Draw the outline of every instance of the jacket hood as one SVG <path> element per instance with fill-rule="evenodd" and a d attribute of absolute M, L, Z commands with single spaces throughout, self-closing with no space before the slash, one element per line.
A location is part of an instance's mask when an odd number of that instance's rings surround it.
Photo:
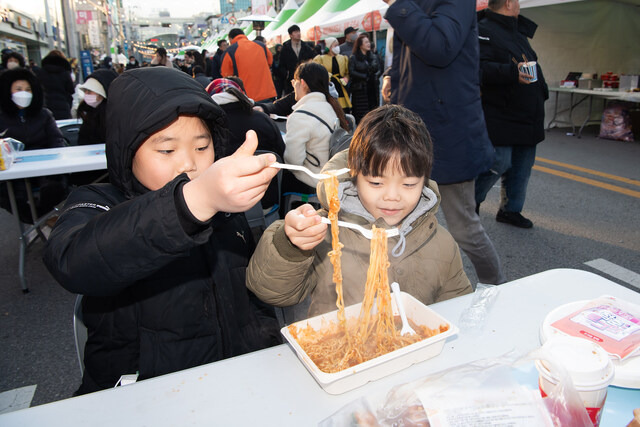
<path fill-rule="evenodd" d="M 42 61 L 42 68 L 50 72 L 54 73 L 71 72 L 71 66 L 68 60 L 59 56 L 55 55 L 47 55 Z"/>
<path fill-rule="evenodd" d="M 146 67 L 127 71 L 113 81 L 108 92 L 107 117 L 106 150 L 108 170 L 111 183 L 121 189 L 129 199 L 147 191 L 135 179 L 132 172 L 132 160 L 138 148 L 148 137 L 170 125 L 181 115 L 195 116 L 201 118 L 207 125 L 211 133 L 216 151 L 216 159 L 226 136 L 226 117 L 224 112 L 211 98 L 204 89 L 202 85 L 185 73 L 168 67 Z"/>
<path fill-rule="evenodd" d="M 392 250 L 392 255 L 398 257 L 403 254 L 406 244 L 406 237 L 427 215 L 436 215 L 440 202 L 440 195 L 436 182 L 429 179 L 423 189 L 421 197 L 416 207 L 398 226 L 400 233 L 400 238 Z M 340 210 L 347 221 L 359 224 L 369 229 L 372 223 L 378 227 L 391 228 L 383 219 L 376 219 L 365 209 L 359 198 L 355 184 L 349 174 L 344 174 L 339 177 L 339 188 L 338 195 L 340 202 Z M 321 172 L 341 169 L 348 166 L 348 150 L 344 150 L 336 155 L 326 163 Z M 322 181 L 317 184 L 317 194 L 322 207 L 328 211 L 328 202 Z"/>
<path fill-rule="evenodd" d="M 11 116 L 18 114 L 19 109 L 12 100 L 11 91 L 11 85 L 18 80 L 25 80 L 30 84 L 33 97 L 30 105 L 25 109 L 28 116 L 34 116 L 40 113 L 43 107 L 43 102 L 44 96 L 42 87 L 38 79 L 31 71 L 21 68 L 4 71 L 0 76 L 0 107 L 2 111 Z"/>

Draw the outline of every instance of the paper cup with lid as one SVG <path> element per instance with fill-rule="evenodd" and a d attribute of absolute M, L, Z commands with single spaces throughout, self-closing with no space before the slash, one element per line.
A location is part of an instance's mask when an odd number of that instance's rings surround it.
<path fill-rule="evenodd" d="M 580 338 L 565 336 L 557 336 L 549 340 L 543 347 L 548 357 L 565 369 L 570 377 L 581 399 L 594 426 L 598 426 L 607 394 L 608 387 L 613 380 L 615 371 L 614 366 L 607 352 L 602 349 L 599 345 Z M 539 374 L 539 386 L 542 396 L 546 397 L 558 384 L 560 380 L 554 373 L 549 361 L 543 360 L 536 360 L 535 364 Z"/>

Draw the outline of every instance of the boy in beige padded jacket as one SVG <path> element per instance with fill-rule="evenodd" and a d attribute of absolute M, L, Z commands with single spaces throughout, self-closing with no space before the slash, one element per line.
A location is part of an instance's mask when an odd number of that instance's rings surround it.
<path fill-rule="evenodd" d="M 349 150 L 341 152 L 328 162 L 324 170 L 336 170 L 348 165 L 352 174 L 340 176 L 339 193 L 341 208 L 338 219 L 358 224 L 370 229 L 372 225 L 385 228 L 398 227 L 401 235 L 389 238 L 389 281 L 397 281 L 402 289 L 427 305 L 469 293 L 472 289 L 464 271 L 458 246 L 448 232 L 438 224 L 435 214 L 440 202 L 436 183 L 429 180 L 433 157 L 430 137 L 422 120 L 414 113 L 398 105 L 385 105 L 367 114 L 356 130 Z M 335 284 L 331 282 L 333 269 L 327 254 L 331 249 L 331 235 L 326 224 L 320 222 L 320 216 L 327 216 L 328 206 L 322 182 L 317 191 L 323 208 L 316 212 L 311 205 L 304 205 L 287 213 L 285 219 L 275 222 L 265 231 L 250 262 L 247 274 L 247 285 L 262 301 L 281 307 L 294 306 L 310 295 L 309 312 L 303 318 L 336 310 Z M 362 302 L 370 254 L 370 241 L 356 230 L 340 228 L 339 240 L 343 243 L 342 258 L 343 289 L 345 306 Z"/>

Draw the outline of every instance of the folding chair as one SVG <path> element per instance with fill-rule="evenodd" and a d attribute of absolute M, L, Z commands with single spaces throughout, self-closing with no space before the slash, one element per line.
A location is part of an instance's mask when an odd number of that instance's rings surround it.
<path fill-rule="evenodd" d="M 82 119 L 66 119 L 56 121 L 57 126 L 61 131 L 66 142 L 70 146 L 78 146 L 79 131 L 82 124 Z"/>

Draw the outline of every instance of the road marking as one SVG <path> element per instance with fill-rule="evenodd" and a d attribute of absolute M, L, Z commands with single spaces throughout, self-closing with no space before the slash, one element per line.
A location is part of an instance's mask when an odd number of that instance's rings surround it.
<path fill-rule="evenodd" d="M 534 160 L 562 167 L 573 170 L 579 171 L 606 178 L 618 181 L 637 186 L 640 186 L 640 181 L 635 180 L 622 177 L 602 172 L 573 165 L 549 159 L 542 158 L 537 156 Z"/>
<path fill-rule="evenodd" d="M 2 414 L 22 409 L 29 408 L 36 389 L 36 384 L 7 391 L 0 393 L 0 414 Z"/>
<path fill-rule="evenodd" d="M 627 283 L 634 287 L 638 291 L 640 291 L 640 274 L 634 272 L 604 259 L 597 259 L 583 263 L 589 266 Z"/>
<path fill-rule="evenodd" d="M 553 169 L 542 166 L 534 165 L 532 169 L 539 171 L 562 177 L 568 179 L 586 184 L 605 189 L 627 195 L 636 198 L 640 198 L 640 191 L 631 190 L 626 188 L 598 181 L 593 179 L 581 177 L 577 175 L 555 170 Z"/>

